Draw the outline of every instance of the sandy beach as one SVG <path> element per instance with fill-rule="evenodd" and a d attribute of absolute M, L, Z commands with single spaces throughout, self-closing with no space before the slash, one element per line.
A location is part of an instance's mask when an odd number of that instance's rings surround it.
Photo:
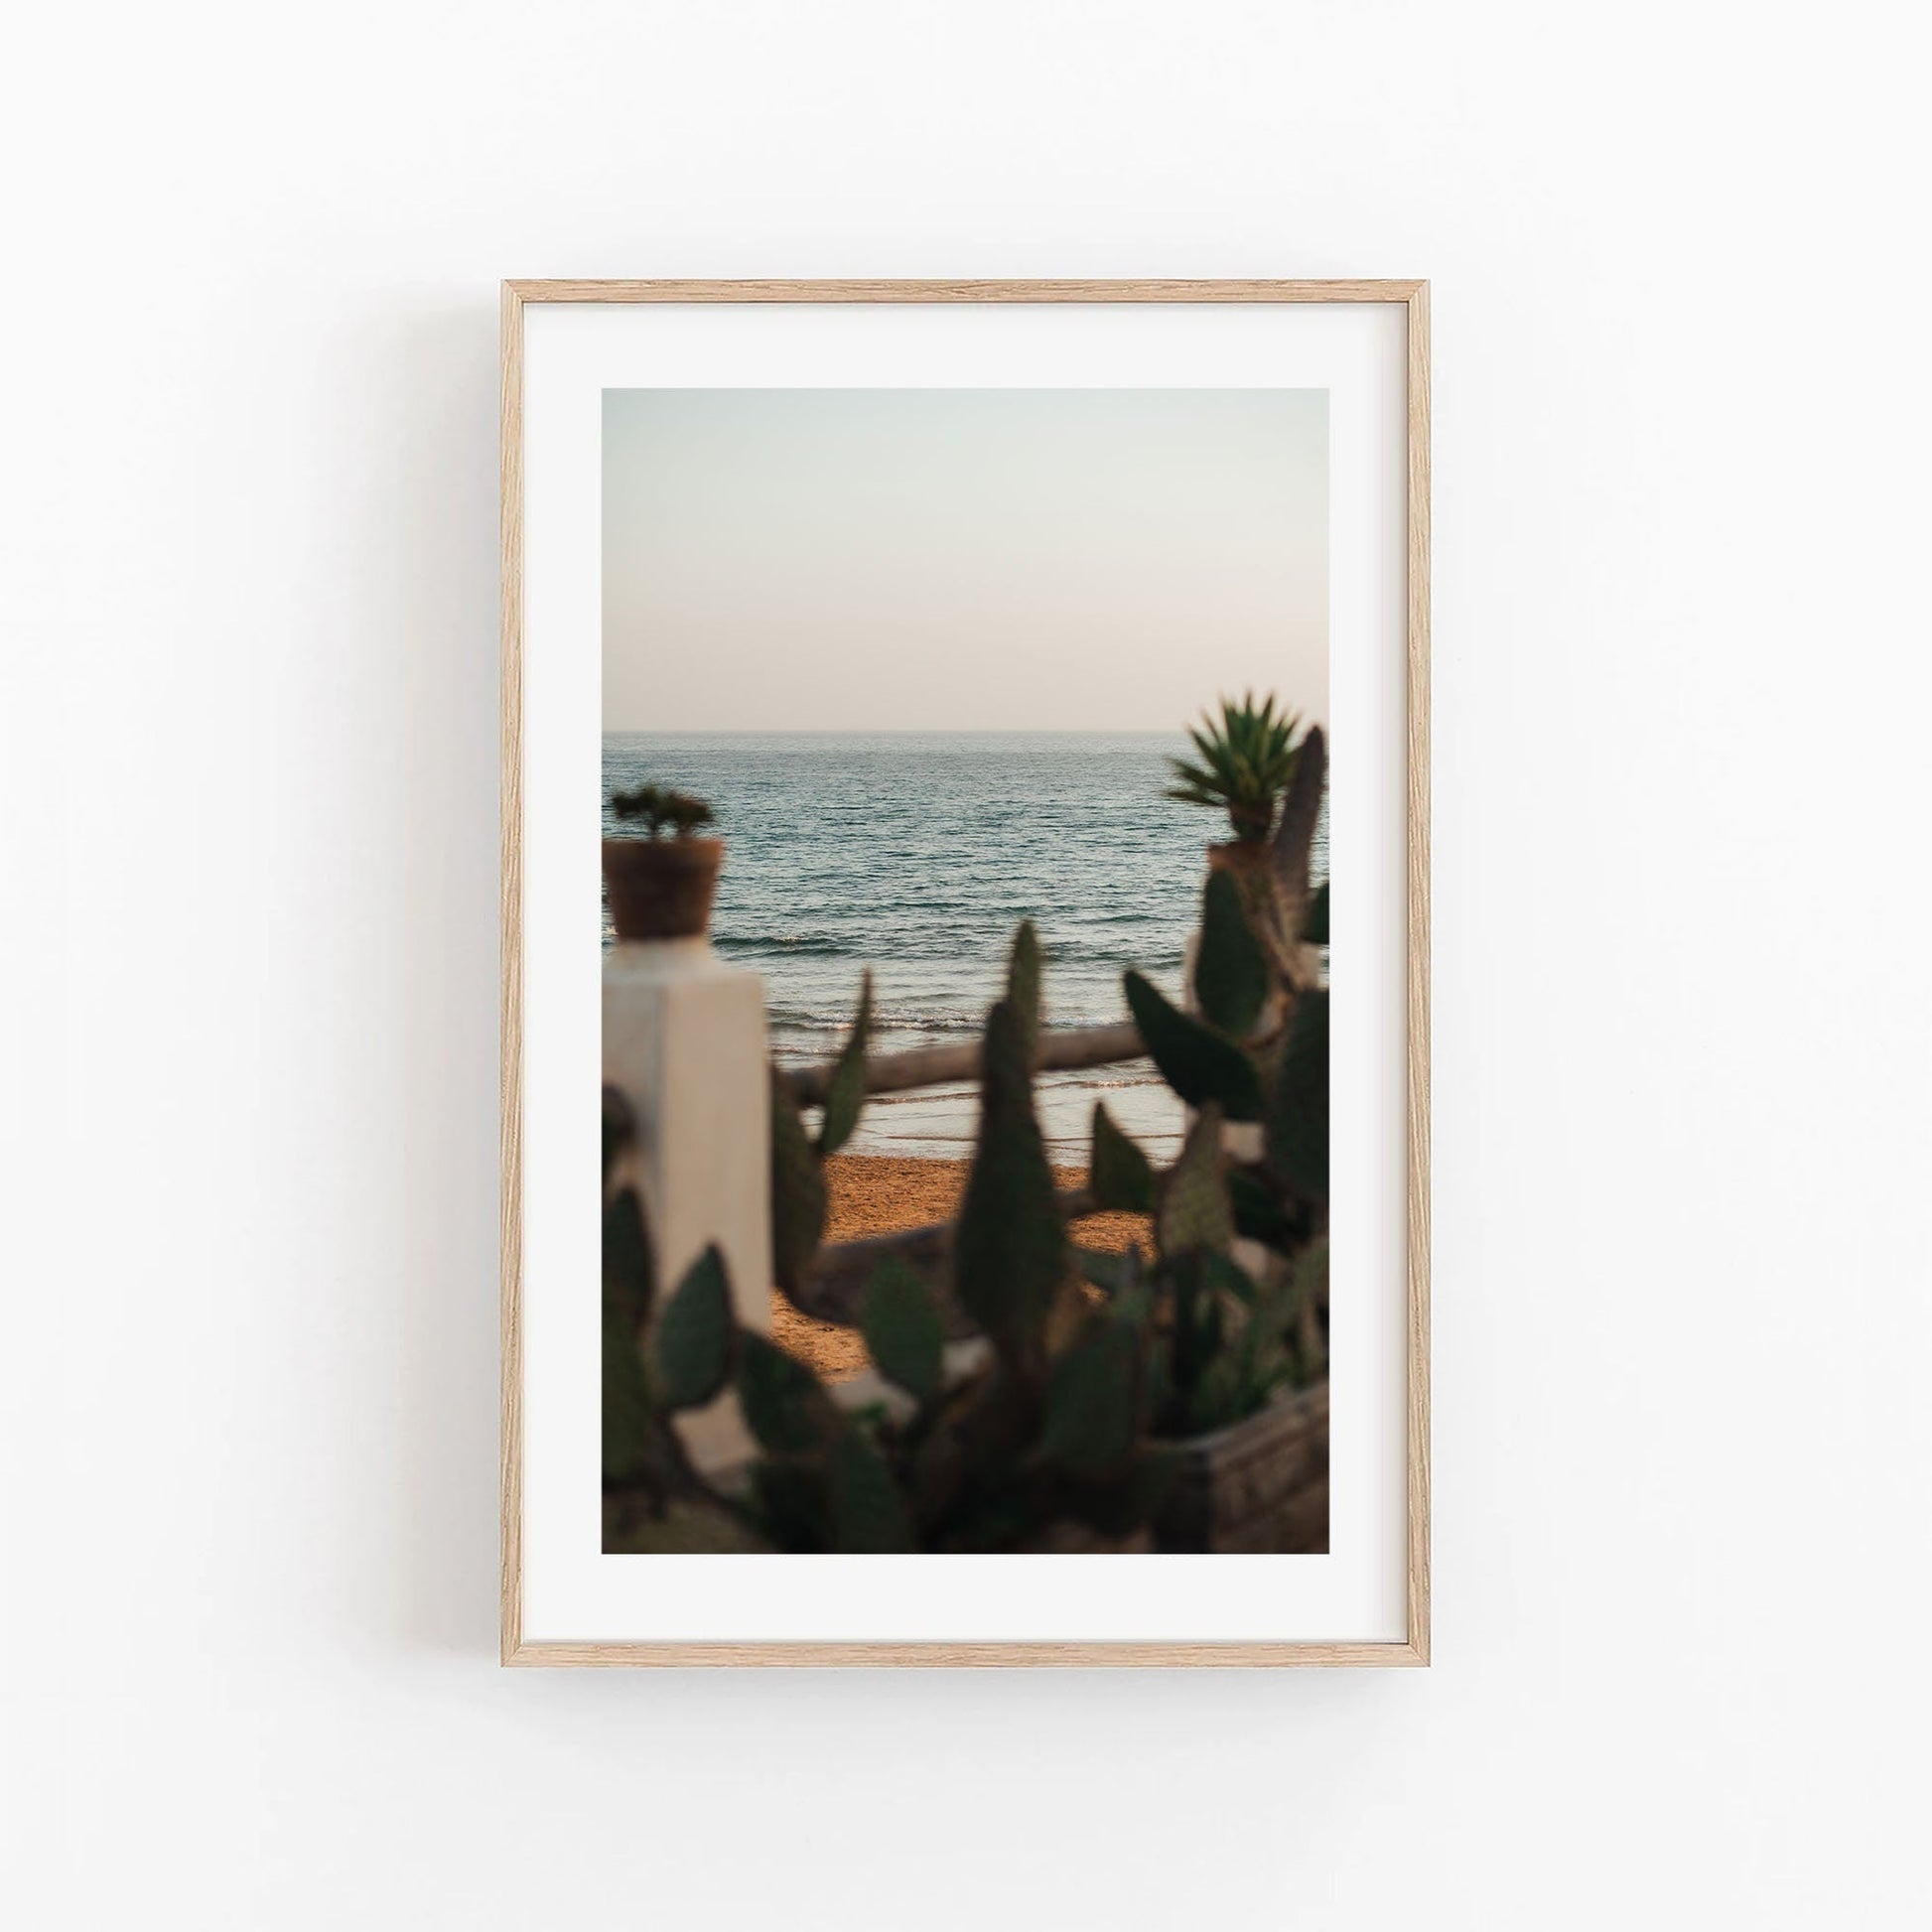
<path fill-rule="evenodd" d="M 829 1204 L 826 1243 L 852 1240 L 950 1219 L 957 1213 L 968 1175 L 967 1162 L 879 1156 L 836 1155 L 827 1162 Z M 773 1338 L 824 1376 L 844 1375 L 864 1366 L 867 1357 L 857 1332 L 804 1317 L 774 1293 Z M 1152 1244 L 1148 1216 L 1114 1213 L 1091 1216 L 1072 1224 L 1073 1235 L 1084 1246 L 1120 1253 L 1136 1240 L 1145 1248 Z M 1084 1186 L 1087 1173 L 1082 1168 L 1054 1167 L 1055 1183 L 1064 1190 Z"/>

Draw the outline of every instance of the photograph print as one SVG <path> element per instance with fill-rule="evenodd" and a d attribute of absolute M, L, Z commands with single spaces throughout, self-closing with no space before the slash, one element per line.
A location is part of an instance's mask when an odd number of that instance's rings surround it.
<path fill-rule="evenodd" d="M 1322 1553 L 1328 1549 L 1329 395 L 1317 389 L 605 389 L 602 420 L 603 1039 L 602 1523 L 606 1555 Z"/>

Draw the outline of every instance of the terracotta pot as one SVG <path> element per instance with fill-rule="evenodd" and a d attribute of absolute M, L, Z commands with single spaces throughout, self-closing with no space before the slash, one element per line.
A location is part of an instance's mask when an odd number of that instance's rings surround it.
<path fill-rule="evenodd" d="M 1328 1548 L 1328 1384 L 1326 1380 L 1284 1396 L 1254 1415 L 1211 1434 L 1176 1445 L 1179 1466 L 1155 1522 L 1156 1548 L 1168 1552 L 1327 1554 Z"/>
<path fill-rule="evenodd" d="M 726 847 L 723 840 L 712 838 L 605 838 L 602 848 L 603 868 L 612 917 L 619 940 L 659 940 L 700 937 L 706 933 Z"/>

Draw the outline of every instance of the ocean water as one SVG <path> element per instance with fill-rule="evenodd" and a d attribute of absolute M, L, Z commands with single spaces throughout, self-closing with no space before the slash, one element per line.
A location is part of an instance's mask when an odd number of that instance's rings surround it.
<path fill-rule="evenodd" d="M 976 1038 L 1001 988 L 1013 930 L 1024 916 L 1036 921 L 1044 951 L 1044 1025 L 1053 1029 L 1125 1020 L 1122 972 L 1134 965 L 1177 999 L 1210 840 L 1224 835 L 1224 820 L 1164 798 L 1168 755 L 1185 748 L 1178 734 L 607 734 L 602 752 L 606 792 L 655 780 L 710 799 L 728 850 L 713 920 L 713 943 L 722 955 L 762 975 L 774 1056 L 787 1065 L 828 1057 L 854 1013 L 864 968 L 875 973 L 875 1051 Z M 1146 1062 L 1042 1076 L 1041 1119 L 1056 1161 L 1082 1163 L 1096 1097 L 1157 1156 L 1174 1152 L 1183 1126 L 1179 1105 Z M 852 1151 L 951 1158 L 970 1152 L 976 1105 L 972 1087 L 874 1097 Z"/>

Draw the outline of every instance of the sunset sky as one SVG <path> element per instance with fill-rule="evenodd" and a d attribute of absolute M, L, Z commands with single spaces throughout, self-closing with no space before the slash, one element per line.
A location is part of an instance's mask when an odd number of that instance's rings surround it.
<path fill-rule="evenodd" d="M 1174 730 L 1222 691 L 1270 690 L 1316 722 L 1327 717 L 1327 395 L 1319 390 L 607 390 L 604 421 L 604 721 L 606 730 Z"/>

